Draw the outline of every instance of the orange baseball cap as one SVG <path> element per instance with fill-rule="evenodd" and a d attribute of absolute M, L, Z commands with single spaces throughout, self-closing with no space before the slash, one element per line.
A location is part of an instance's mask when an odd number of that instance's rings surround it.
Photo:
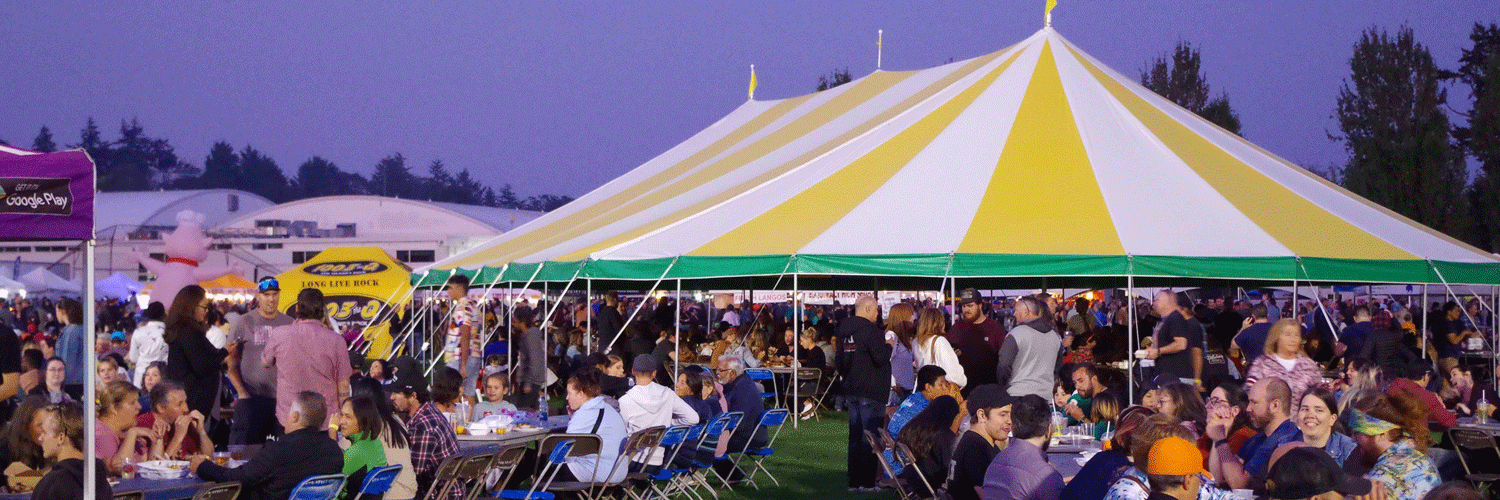
<path fill-rule="evenodd" d="M 1150 475 L 1171 476 L 1181 476 L 1193 474 L 1207 474 L 1202 465 L 1203 459 L 1202 454 L 1194 444 L 1180 437 L 1170 436 L 1159 440 L 1150 447 L 1145 472 Z"/>

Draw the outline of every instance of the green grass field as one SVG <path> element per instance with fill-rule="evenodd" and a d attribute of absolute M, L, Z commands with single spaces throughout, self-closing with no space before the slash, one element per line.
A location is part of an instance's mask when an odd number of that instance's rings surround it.
<path fill-rule="evenodd" d="M 766 465 L 782 484 L 777 486 L 760 474 L 756 479 L 761 486 L 759 491 L 749 487 L 738 487 L 732 492 L 719 489 L 719 498 L 724 500 L 747 499 L 797 498 L 887 500 L 896 498 L 896 494 L 889 490 L 879 493 L 849 493 L 846 484 L 848 419 L 846 413 L 823 411 L 821 420 L 801 421 L 796 429 L 789 422 L 774 444 L 775 455 L 766 459 Z"/>

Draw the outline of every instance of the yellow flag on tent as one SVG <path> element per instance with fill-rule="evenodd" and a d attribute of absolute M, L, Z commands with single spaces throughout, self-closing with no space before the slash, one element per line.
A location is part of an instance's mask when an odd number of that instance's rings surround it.
<path fill-rule="evenodd" d="M 749 84 L 748 89 L 748 93 L 749 99 L 753 100 L 754 97 L 754 93 L 758 83 L 754 69 L 754 65 L 751 65 L 751 72 Z"/>
<path fill-rule="evenodd" d="M 1057 0 L 1047 0 L 1046 2 L 1045 13 L 1046 23 L 1049 27 L 1051 23 L 1050 17 L 1052 10 L 1057 6 Z"/>

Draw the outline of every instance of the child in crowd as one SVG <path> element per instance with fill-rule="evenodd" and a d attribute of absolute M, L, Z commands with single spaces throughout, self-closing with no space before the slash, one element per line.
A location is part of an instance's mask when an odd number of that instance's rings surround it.
<path fill-rule="evenodd" d="M 487 377 L 497 374 L 505 372 L 507 368 L 504 366 L 505 360 L 505 356 L 498 354 L 491 354 L 485 357 L 486 365 L 483 370 L 483 375 Z"/>
<path fill-rule="evenodd" d="M 485 400 L 473 406 L 471 420 L 478 420 L 492 414 L 496 414 L 503 410 L 517 411 L 517 407 L 504 399 L 509 393 L 508 383 L 504 374 L 500 373 L 494 373 L 485 377 Z"/>

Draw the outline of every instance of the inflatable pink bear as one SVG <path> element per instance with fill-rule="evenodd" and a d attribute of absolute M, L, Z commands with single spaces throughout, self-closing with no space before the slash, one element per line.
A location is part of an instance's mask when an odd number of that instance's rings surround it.
<path fill-rule="evenodd" d="M 160 302 L 170 310 L 173 300 L 182 288 L 218 278 L 228 274 L 240 274 L 238 267 L 211 267 L 200 265 L 207 257 L 208 248 L 212 240 L 206 236 L 201 226 L 204 219 L 202 214 L 185 209 L 177 214 L 178 227 L 164 238 L 167 261 L 163 262 L 142 254 L 138 250 L 132 252 L 134 258 L 156 277 L 151 293 L 151 300 Z"/>

